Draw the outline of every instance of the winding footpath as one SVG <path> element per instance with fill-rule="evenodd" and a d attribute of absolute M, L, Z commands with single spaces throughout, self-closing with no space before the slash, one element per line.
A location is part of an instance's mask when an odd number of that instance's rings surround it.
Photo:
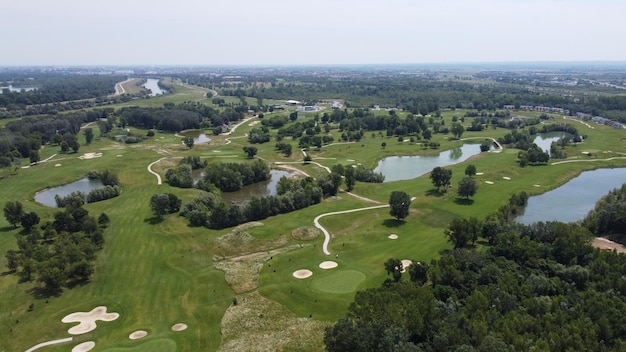
<path fill-rule="evenodd" d="M 68 337 L 63 339 L 53 340 L 41 343 L 34 346 L 25 351 L 26 352 L 31 352 L 43 347 L 49 346 L 51 345 L 63 343 L 72 341 L 73 339 L 72 337 Z"/>
<path fill-rule="evenodd" d="M 164 157 L 153 162 L 147 166 L 147 168 L 148 172 L 156 176 L 157 178 L 157 184 L 160 185 L 162 184 L 162 180 L 160 175 L 151 169 L 153 165 L 159 162 L 164 159 L 166 158 Z"/>
<path fill-rule="evenodd" d="M 362 211 L 382 208 L 389 207 L 389 204 L 385 204 L 383 205 L 373 206 L 369 207 L 353 209 L 349 210 L 334 212 L 322 214 L 318 216 L 314 219 L 314 223 L 315 227 L 321 230 L 324 234 L 325 238 L 323 244 L 323 250 L 324 254 L 328 255 L 332 254 L 328 250 L 328 246 L 330 242 L 330 234 L 319 222 L 320 219 L 327 216 L 356 212 Z"/>

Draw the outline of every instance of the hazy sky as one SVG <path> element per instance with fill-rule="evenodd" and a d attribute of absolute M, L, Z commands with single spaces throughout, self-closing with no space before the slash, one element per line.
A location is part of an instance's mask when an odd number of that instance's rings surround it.
<path fill-rule="evenodd" d="M 616 0 L 312 0 L 118 0 L 99 1 L 75 0 L 6 1 L 0 12 L 0 65 L 213 65 L 433 63 L 528 61 L 626 61 L 625 29 L 626 1 Z"/>

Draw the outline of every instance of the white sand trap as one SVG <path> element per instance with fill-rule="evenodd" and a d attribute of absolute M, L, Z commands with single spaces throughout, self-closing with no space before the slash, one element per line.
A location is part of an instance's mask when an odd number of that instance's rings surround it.
<path fill-rule="evenodd" d="M 62 166 L 62 164 L 58 163 L 53 166 L 58 167 Z"/>
<path fill-rule="evenodd" d="M 312 276 L 313 273 L 309 270 L 305 269 L 301 269 L 294 272 L 293 271 L 293 276 L 296 278 L 300 279 L 304 279 L 309 277 Z"/>
<path fill-rule="evenodd" d="M 119 317 L 119 313 L 107 313 L 107 306 L 99 306 L 88 312 L 78 312 L 67 315 L 62 320 L 63 323 L 79 322 L 80 324 L 73 327 L 68 330 L 68 333 L 74 335 L 83 334 L 92 331 L 97 327 L 96 320 L 109 321 L 115 320 Z"/>
<path fill-rule="evenodd" d="M 187 329 L 188 328 L 187 324 L 183 323 L 176 323 L 178 324 L 174 324 L 171 329 L 176 332 L 183 331 Z"/>
<path fill-rule="evenodd" d="M 407 259 L 404 259 L 401 261 L 403 266 L 403 270 L 400 272 L 404 273 L 408 268 L 408 267 L 412 265 L 412 261 Z"/>
<path fill-rule="evenodd" d="M 347 159 L 346 161 L 350 162 L 354 162 L 356 160 L 352 159 Z"/>
<path fill-rule="evenodd" d="M 535 184 L 535 185 L 532 186 L 536 187 L 541 187 L 541 185 Z"/>
<path fill-rule="evenodd" d="M 219 153 L 222 151 L 218 150 L 214 150 L 213 152 L 215 153 Z"/>
<path fill-rule="evenodd" d="M 138 330 L 133 332 L 129 335 L 129 339 L 134 340 L 140 339 L 145 337 L 148 333 L 146 331 L 142 330 Z"/>
<path fill-rule="evenodd" d="M 333 261 L 325 261 L 321 263 L 320 262 L 319 267 L 322 269 L 329 269 L 336 268 L 338 265 L 339 264 Z"/>
<path fill-rule="evenodd" d="M 494 182 L 492 181 L 485 181 L 486 184 L 494 184 Z"/>
<path fill-rule="evenodd" d="M 116 155 L 116 157 L 122 157 L 122 155 Z"/>
<path fill-rule="evenodd" d="M 484 175 L 484 172 L 479 172 L 475 174 L 479 176 L 481 175 Z"/>
<path fill-rule="evenodd" d="M 86 153 L 81 156 L 77 157 L 80 159 L 91 159 L 95 158 L 102 157 L 102 153 Z"/>
<path fill-rule="evenodd" d="M 509 177 L 503 176 L 502 178 L 505 180 L 511 180 L 511 178 Z"/>
<path fill-rule="evenodd" d="M 394 240 L 398 239 L 398 235 L 396 234 L 391 234 L 387 237 L 390 239 Z"/>
<path fill-rule="evenodd" d="M 95 342 L 91 341 L 86 341 L 88 342 L 84 342 L 74 347 L 71 351 L 74 352 L 86 352 L 92 350 L 95 346 Z"/>

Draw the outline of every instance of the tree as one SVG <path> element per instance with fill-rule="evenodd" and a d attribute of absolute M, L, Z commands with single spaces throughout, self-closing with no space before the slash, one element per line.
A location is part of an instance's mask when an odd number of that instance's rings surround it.
<path fill-rule="evenodd" d="M 401 279 L 401 275 L 403 268 L 403 266 L 402 261 L 396 258 L 389 258 L 384 264 L 386 270 L 388 275 L 391 273 L 393 277 L 395 282 L 397 282 Z"/>
<path fill-rule="evenodd" d="M 480 148 L 481 152 L 486 152 L 490 150 L 492 145 L 492 142 L 488 140 L 486 140 L 481 143 Z"/>
<path fill-rule="evenodd" d="M 463 126 L 459 123 L 453 123 L 451 127 L 451 132 L 457 139 L 461 137 L 461 136 L 465 130 Z"/>
<path fill-rule="evenodd" d="M 22 204 L 18 201 L 10 201 L 5 204 L 4 210 L 4 214 L 7 221 L 15 227 L 21 222 L 21 219 L 24 214 L 24 209 Z"/>
<path fill-rule="evenodd" d="M 465 175 L 469 176 L 470 177 L 474 177 L 472 176 L 476 175 L 476 166 L 472 164 L 471 164 L 467 166 L 465 170 Z"/>
<path fill-rule="evenodd" d="M 450 185 L 452 175 L 452 171 L 441 167 L 435 167 L 431 172 L 430 177 L 434 186 L 437 187 L 438 192 L 442 186 L 445 192 Z"/>
<path fill-rule="evenodd" d="M 92 141 L 94 137 L 93 130 L 92 128 L 85 128 L 83 132 L 85 136 L 86 140 L 86 144 L 90 144 Z"/>
<path fill-rule="evenodd" d="M 169 198 L 167 194 L 154 194 L 151 198 L 150 202 L 150 206 L 153 214 L 160 220 L 162 219 L 164 215 L 168 213 L 169 204 L 170 202 Z"/>
<path fill-rule="evenodd" d="M 470 224 L 468 220 L 461 218 L 454 218 L 451 222 L 446 230 L 444 230 L 444 234 L 448 237 L 448 241 L 454 245 L 454 248 L 462 248 L 466 246 L 471 239 Z"/>
<path fill-rule="evenodd" d="M 416 283 L 420 285 L 424 285 L 428 279 L 428 264 L 421 262 L 417 262 L 414 259 L 408 269 L 411 281 Z"/>
<path fill-rule="evenodd" d="M 354 187 L 356 180 L 356 172 L 354 168 L 352 167 L 347 167 L 345 170 L 344 174 L 346 187 L 348 192 L 352 191 Z"/>
<path fill-rule="evenodd" d="M 252 146 L 245 146 L 241 149 L 247 154 L 248 158 L 255 158 L 253 157 L 257 154 L 258 150 L 256 147 Z"/>
<path fill-rule="evenodd" d="M 190 149 L 192 149 L 194 145 L 194 141 L 193 137 L 189 136 L 187 136 L 183 138 L 183 143 Z"/>
<path fill-rule="evenodd" d="M 468 176 L 466 176 L 459 182 L 457 192 L 458 195 L 467 199 L 475 194 L 478 188 L 476 181 L 472 178 Z"/>
<path fill-rule="evenodd" d="M 381 146 L 384 150 L 387 144 L 386 142 L 382 142 L 381 145 Z"/>
<path fill-rule="evenodd" d="M 390 208 L 390 215 L 394 216 L 397 220 L 404 219 L 409 213 L 409 208 L 411 203 L 411 199 L 409 195 L 402 191 L 393 191 L 390 196 L 389 202 Z"/>
<path fill-rule="evenodd" d="M 40 222 L 40 218 L 35 212 L 31 212 L 29 213 L 24 213 L 22 216 L 20 221 L 23 227 L 28 231 L 29 231 L 34 227 Z"/>

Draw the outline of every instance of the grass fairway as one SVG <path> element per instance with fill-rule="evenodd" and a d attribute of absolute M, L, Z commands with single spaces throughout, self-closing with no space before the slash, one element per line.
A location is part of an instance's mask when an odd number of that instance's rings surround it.
<path fill-rule="evenodd" d="M 604 126 L 589 127 L 559 118 L 555 121 L 573 124 L 589 138 L 582 145 L 566 147 L 569 163 L 521 168 L 517 164 L 517 150 L 507 149 L 500 153 L 482 153 L 461 164 L 449 166 L 453 172 L 452 187 L 447 193 L 435 192 L 427 176 L 409 180 L 376 184 L 357 183 L 354 193 L 385 205 L 392 191 L 402 190 L 415 197 L 406 220 L 398 221 L 391 217 L 387 208 L 374 209 L 322 218 L 320 222 L 331 234 L 328 257 L 322 251 L 323 235 L 311 241 L 297 240 L 291 235 L 295 229 L 313 226 L 313 219 L 321 214 L 370 206 L 374 204 L 345 193 L 326 199 L 320 204 L 295 212 L 266 219 L 259 225 L 245 230 L 251 245 L 224 249 L 219 240 L 234 229 L 219 231 L 190 227 L 183 218 L 172 214 L 155 224 L 148 201 L 154 193 L 174 193 L 187 202 L 199 195 L 199 190 L 171 188 L 165 183 L 158 185 L 156 177 L 147 170 L 148 165 L 163 158 L 151 168 L 162 176 L 183 156 L 196 155 L 211 162 L 244 160 L 242 147 L 248 145 L 245 135 L 259 119 L 253 118 L 240 126 L 232 136 L 213 136 L 211 143 L 187 149 L 176 135 L 159 133 L 140 144 L 126 145 L 107 139 L 97 139 L 90 145 L 83 145 L 78 154 L 59 154 L 58 146 L 46 146 L 41 152 L 42 158 L 53 157 L 48 162 L 6 173 L 0 181 L 0 199 L 22 201 L 27 212 L 35 211 L 47 222 L 57 210 L 36 204 L 32 198 L 37 191 L 77 180 L 91 170 L 109 169 L 118 174 L 124 192 L 117 198 L 84 206 L 92 215 L 107 214 L 112 221 L 105 234 L 105 246 L 98 256 L 90 283 L 65 290 L 61 296 L 39 296 L 36 282 L 19 283 L 15 275 L 6 271 L 5 251 L 17 248 L 15 235 L 20 233 L 0 217 L 0 350 L 21 351 L 41 342 L 67 337 L 70 325 L 60 322 L 65 315 L 103 305 L 120 314 L 119 320 L 98 323 L 97 330 L 77 337 L 74 342 L 95 341 L 99 351 L 214 351 L 224 345 L 222 339 L 239 342 L 236 324 L 225 337 L 223 317 L 239 308 L 243 323 L 247 313 L 268 332 L 272 328 L 287 330 L 280 322 L 288 317 L 293 324 L 308 319 L 332 322 L 344 315 L 357 290 L 380 286 L 387 277 L 383 264 L 388 258 L 411 259 L 428 262 L 449 246 L 442 232 L 452 218 L 471 216 L 481 218 L 493 212 L 513 194 L 522 191 L 538 194 L 559 186 L 583 171 L 599 167 L 625 167 L 624 159 L 602 160 L 626 155 L 624 132 Z M 422 145 L 366 132 L 365 138 L 358 143 L 336 144 L 309 151 L 314 161 L 328 167 L 338 163 L 349 165 L 360 163 L 373 168 L 380 159 L 390 155 L 431 155 L 461 144 L 446 135 L 434 135 L 433 140 L 442 144 L 439 150 L 425 150 Z M 258 256 L 257 267 L 247 268 L 251 282 L 236 294 L 225 278 L 225 272 L 215 268 L 217 261 L 236 260 L 246 256 Z M 289 157 L 278 153 L 271 142 L 258 145 L 258 156 L 269 162 L 294 162 L 293 166 L 313 176 L 326 172 L 314 164 L 303 165 L 299 150 Z M 204 90 L 180 85 L 176 94 L 128 103 L 133 105 L 154 106 L 187 100 L 205 101 Z M 456 186 L 470 162 L 483 174 L 475 176 L 479 186 L 477 194 L 468 201 L 456 197 Z M 290 342 L 273 348 L 316 351 L 321 349 L 321 335 L 303 345 Z M 510 132 L 502 128 L 479 132 L 465 132 L 462 138 L 498 137 Z M 143 340 L 130 341 L 127 335 L 136 330 L 145 330 L 150 333 Z M 314 274 L 306 279 L 294 279 L 293 272 L 299 269 L 310 269 Z M 319 269 L 319 263 L 329 260 L 338 262 L 337 269 Z M 83 160 L 77 157 L 87 152 L 102 153 L 101 157 Z M 188 330 L 172 332 L 170 326 L 180 322 L 187 324 Z M 46 347 L 46 351 L 68 351 L 68 344 Z M 447 126 L 451 125 L 452 111 L 443 114 Z M 235 298 L 249 301 L 235 308 Z M 342 135 L 334 129 L 331 133 L 337 142 Z M 253 325 L 244 329 L 254 336 L 255 329 Z M 254 347 L 254 338 L 249 338 L 248 345 Z M 392 233 L 399 237 L 394 240 L 387 238 Z M 472 120 L 467 118 L 464 124 L 467 128 Z M 296 147 L 297 141 L 284 139 Z M 254 305 L 267 307 L 261 312 Z M 281 309 L 271 308 L 278 303 Z"/>

